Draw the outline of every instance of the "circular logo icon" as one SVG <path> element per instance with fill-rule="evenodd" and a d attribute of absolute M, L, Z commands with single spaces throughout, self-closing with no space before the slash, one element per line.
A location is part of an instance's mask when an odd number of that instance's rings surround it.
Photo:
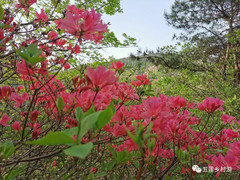
<path fill-rule="evenodd" d="M 198 165 L 193 165 L 192 168 L 193 172 L 194 171 L 198 170 L 196 169 L 199 168 Z"/>
<path fill-rule="evenodd" d="M 197 167 L 196 171 L 197 173 L 201 173 L 201 171 L 202 171 L 200 167 Z"/>

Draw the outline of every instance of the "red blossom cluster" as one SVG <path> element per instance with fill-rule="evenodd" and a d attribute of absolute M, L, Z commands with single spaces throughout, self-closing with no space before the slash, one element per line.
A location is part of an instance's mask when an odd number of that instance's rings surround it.
<path fill-rule="evenodd" d="M 139 97 L 131 86 L 124 82 L 118 83 L 118 79 L 113 71 L 109 70 L 102 65 L 95 69 L 88 67 L 85 75 L 80 80 L 79 75 L 73 79 L 74 91 L 68 92 L 61 81 L 52 76 L 48 76 L 51 80 L 47 81 L 43 77 L 42 82 L 37 81 L 31 86 L 32 91 L 41 87 L 39 95 L 35 102 L 37 106 L 44 103 L 44 110 L 48 116 L 51 111 L 51 116 L 58 121 L 59 113 L 56 106 L 57 97 L 59 96 L 63 99 L 64 105 L 63 112 L 67 112 L 77 107 L 81 107 L 85 113 L 94 105 L 96 111 L 103 110 L 109 106 L 112 100 L 119 101 L 115 106 L 116 112 L 111 120 L 103 129 L 111 137 L 124 139 L 123 144 L 113 146 L 118 151 L 126 150 L 129 152 L 139 150 L 139 146 L 129 137 L 127 131 L 135 133 L 135 128 L 133 122 L 146 128 L 152 123 L 151 133 L 156 134 L 156 143 L 150 152 L 146 145 L 144 152 L 146 157 L 150 156 L 164 158 L 170 163 L 174 157 L 174 153 L 173 149 L 169 149 L 169 144 L 172 143 L 179 149 L 186 150 L 199 146 L 196 157 L 202 163 L 209 161 L 212 163 L 208 166 L 217 167 L 228 166 L 235 170 L 239 170 L 239 142 L 234 141 L 239 137 L 239 132 L 231 129 L 224 129 L 219 132 L 212 132 L 206 133 L 204 128 L 197 130 L 195 127 L 203 123 L 201 118 L 192 115 L 191 110 L 196 109 L 207 112 L 210 117 L 216 110 L 222 110 L 223 102 L 217 98 L 208 97 L 201 103 L 195 104 L 179 96 L 175 97 L 168 97 L 164 95 L 157 97 L 149 97 L 137 105 L 125 106 L 124 103 L 130 100 L 134 101 L 138 101 Z M 5 101 L 13 101 L 15 107 L 19 107 L 25 102 L 29 100 L 29 96 L 26 92 L 21 95 L 8 86 L 1 87 L 1 94 Z M 36 139 L 41 133 L 41 124 L 37 122 L 37 118 L 40 112 L 35 110 L 30 113 L 30 118 L 33 123 L 29 123 L 29 128 L 32 129 L 32 139 Z M 77 120 L 69 115 L 64 117 L 65 123 L 65 128 L 72 128 L 78 126 Z M 222 118 L 222 124 L 235 122 L 236 118 L 223 113 Z M 23 129 L 23 121 L 15 121 L 11 126 L 20 133 Z M 9 126 L 10 118 L 5 113 L 0 121 L 2 126 Z M 225 156 L 221 154 L 212 154 L 218 149 L 222 149 L 230 147 Z M 147 82 L 143 85 L 149 84 L 146 75 L 137 76 L 143 82 Z M 35 67 L 29 67 L 31 71 Z M 23 112 L 23 118 L 27 115 Z M 47 88 L 51 86 L 51 91 Z M 215 176 L 218 177 L 220 172 Z M 27 81 L 32 81 L 31 78 Z M 163 165 L 162 170 L 165 169 Z"/>
<path fill-rule="evenodd" d="M 10 86 L 2 86 L 4 87 L 0 87 L 0 101 L 2 99 L 10 96 L 12 92 L 12 90 Z"/>
<path fill-rule="evenodd" d="M 198 103 L 198 105 L 197 105 L 199 110 L 201 110 L 211 113 L 211 112 L 215 112 L 218 109 L 223 110 L 222 105 L 224 104 L 222 100 L 221 102 L 221 100 L 217 98 L 209 97 L 209 98 L 207 97 L 206 99 L 201 102 L 203 103 Z"/>
<path fill-rule="evenodd" d="M 132 81 L 131 83 L 132 85 L 137 87 L 138 86 L 146 85 L 150 84 L 150 82 L 146 75 L 144 74 L 140 75 L 137 75 L 136 77 L 137 81 Z"/>
<path fill-rule="evenodd" d="M 111 63 L 111 65 L 109 69 L 114 69 L 116 73 L 117 71 L 120 75 L 122 73 L 124 69 L 124 65 L 126 65 L 122 62 L 120 61 L 116 61 L 118 62 Z"/>
<path fill-rule="evenodd" d="M 33 4 L 37 2 L 37 0 L 18 0 L 19 4 L 16 4 L 16 8 L 22 8 L 27 12 L 29 12 L 29 7 Z"/>
<path fill-rule="evenodd" d="M 102 33 L 103 33 L 107 31 L 107 25 L 102 23 L 101 19 L 101 15 L 100 13 L 96 13 L 94 9 L 91 9 L 91 11 L 85 11 L 81 9 L 79 9 L 72 5 L 73 6 L 68 6 L 68 10 L 65 15 L 65 19 L 59 19 L 59 21 L 54 21 L 58 24 L 58 28 L 59 28 L 68 33 L 78 37 L 78 38 L 82 38 L 86 40 L 92 40 L 96 42 L 100 42 L 103 37 Z"/>

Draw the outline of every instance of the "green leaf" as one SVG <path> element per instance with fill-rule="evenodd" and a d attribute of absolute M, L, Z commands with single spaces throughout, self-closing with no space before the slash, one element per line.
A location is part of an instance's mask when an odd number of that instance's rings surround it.
<path fill-rule="evenodd" d="M 115 113 L 115 107 L 114 109 L 113 105 L 108 106 L 103 112 L 102 110 L 102 112 L 99 116 L 99 117 L 95 125 L 95 129 L 98 130 L 105 126 L 111 119 Z"/>
<path fill-rule="evenodd" d="M 4 180 L 12 180 L 20 174 L 26 167 L 18 167 L 20 168 L 15 168 L 10 171 L 7 175 L 7 176 L 4 177 Z"/>
<path fill-rule="evenodd" d="M 140 165 L 139 161 L 135 161 L 133 162 L 137 169 L 138 168 L 139 170 Z"/>
<path fill-rule="evenodd" d="M 0 145 L 0 152 L 3 156 L 5 160 L 6 159 L 14 153 L 15 149 L 15 148 L 12 142 L 10 140 L 9 142 L 5 142 L 5 143 Z"/>
<path fill-rule="evenodd" d="M 129 153 L 126 151 L 119 151 L 121 152 L 117 152 L 117 156 L 116 160 L 117 164 L 119 164 L 123 162 L 125 162 L 129 160 Z"/>
<path fill-rule="evenodd" d="M 109 146 L 108 145 L 108 149 L 112 155 L 113 159 L 116 159 L 117 157 L 117 153 L 114 149 L 113 147 Z"/>
<path fill-rule="evenodd" d="M 108 171 L 112 170 L 112 169 L 116 163 L 116 161 L 114 160 L 111 161 L 106 163 L 103 162 L 101 165 L 101 167 L 105 170 L 103 171 Z"/>
<path fill-rule="evenodd" d="M 88 176 L 88 180 L 95 180 L 95 178 L 93 172 L 91 172 Z"/>
<path fill-rule="evenodd" d="M 24 59 L 26 59 L 24 60 L 32 65 L 34 65 L 39 62 L 42 62 L 46 59 L 43 57 L 38 57 L 41 55 L 42 51 L 40 48 L 39 50 L 37 44 L 30 44 L 27 48 L 23 47 L 21 47 L 22 52 L 14 47 L 14 49 L 20 57 L 21 56 Z"/>
<path fill-rule="evenodd" d="M 146 135 L 147 135 L 151 132 L 153 125 L 153 124 L 154 123 L 150 122 L 147 127 L 145 134 Z"/>
<path fill-rule="evenodd" d="M 76 145 L 64 150 L 63 152 L 67 155 L 81 158 L 82 159 L 83 159 L 90 153 L 92 148 L 93 148 L 93 144 L 92 143 L 89 143 L 81 145 Z"/>
<path fill-rule="evenodd" d="M 103 177 L 107 175 L 107 172 L 106 171 L 102 171 L 96 174 L 96 175 L 100 177 Z"/>
<path fill-rule="evenodd" d="M 18 55 L 22 57 L 22 58 L 26 60 L 26 62 L 29 62 L 28 57 L 28 55 L 24 53 L 23 53 L 19 50 L 14 47 L 14 48 Z M 25 50 L 25 47 L 20 48 L 23 50 Z"/>
<path fill-rule="evenodd" d="M 75 115 L 77 119 L 78 122 L 80 123 L 83 118 L 84 114 L 83 110 L 79 107 L 78 106 L 75 110 Z"/>
<path fill-rule="evenodd" d="M 91 114 L 95 112 L 95 109 L 93 105 L 89 110 L 85 113 L 83 118 L 84 118 Z"/>
<path fill-rule="evenodd" d="M 46 59 L 43 57 L 33 57 L 29 58 L 29 61 L 31 65 L 34 65 L 38 63 L 38 62 L 42 62 Z"/>
<path fill-rule="evenodd" d="M 177 153 L 177 157 L 180 159 L 183 159 L 184 157 L 184 153 L 182 149 L 178 149 L 176 155 Z"/>
<path fill-rule="evenodd" d="M 148 148 L 150 153 L 151 153 L 155 146 L 155 142 L 156 144 L 155 139 L 154 137 L 152 140 L 148 142 Z"/>
<path fill-rule="evenodd" d="M 28 53 L 29 53 L 30 57 L 34 57 L 42 55 L 41 54 L 41 50 L 39 49 L 38 48 L 37 44 L 30 44 L 27 49 Z"/>
<path fill-rule="evenodd" d="M 61 112 L 62 108 L 63 110 L 64 104 L 63 99 L 59 96 L 57 98 L 56 105 L 59 112 Z"/>
<path fill-rule="evenodd" d="M 75 143 L 72 138 L 73 137 L 68 136 L 66 133 L 62 132 L 51 132 L 49 133 L 44 137 L 40 139 L 33 141 L 27 142 L 27 144 L 45 145 L 60 145 L 64 144 L 68 145 L 75 144 Z"/>
<path fill-rule="evenodd" d="M 211 164 L 212 162 L 208 160 L 205 159 L 204 161 L 208 164 Z"/>
<path fill-rule="evenodd" d="M 65 128 L 64 133 L 71 137 L 73 137 L 73 135 L 76 135 L 78 130 L 78 127 L 72 127 L 74 128 L 66 129 Z"/>
<path fill-rule="evenodd" d="M 4 14 L 4 8 L 3 10 L 1 3 L 0 6 L 0 22 L 3 18 Z"/>
<path fill-rule="evenodd" d="M 128 129 L 127 132 L 130 138 L 136 143 L 139 148 L 141 145 L 136 135 L 135 137 Z"/>
<path fill-rule="evenodd" d="M 79 107 L 78 106 L 75 110 L 75 115 L 77 119 L 78 123 L 78 127 L 77 136 L 77 138 L 79 134 L 81 129 L 81 122 L 83 118 L 84 114 L 83 110 Z"/>
<path fill-rule="evenodd" d="M 95 112 L 85 117 L 81 122 L 81 129 L 79 135 L 79 139 L 83 139 L 82 138 L 91 128 L 93 128 L 98 119 L 99 115 L 103 112 L 101 111 L 97 111 L 99 112 Z"/>
<path fill-rule="evenodd" d="M 195 146 L 194 145 L 193 150 L 194 153 L 198 153 L 199 147 L 200 146 Z"/>
<path fill-rule="evenodd" d="M 191 154 L 192 150 L 192 149 L 190 145 L 188 145 L 188 150 Z"/>
<path fill-rule="evenodd" d="M 221 149 L 220 149 L 215 150 L 221 153 L 223 153 L 225 152 Z"/>
<path fill-rule="evenodd" d="M 144 140 L 144 142 L 151 138 L 155 138 L 159 137 L 155 134 L 147 134 L 149 135 L 145 135 Z"/>
<path fill-rule="evenodd" d="M 145 128 L 142 124 L 141 122 L 138 127 L 135 125 L 135 129 L 136 135 L 139 140 L 142 139 L 142 136 L 144 132 L 144 128 Z"/>

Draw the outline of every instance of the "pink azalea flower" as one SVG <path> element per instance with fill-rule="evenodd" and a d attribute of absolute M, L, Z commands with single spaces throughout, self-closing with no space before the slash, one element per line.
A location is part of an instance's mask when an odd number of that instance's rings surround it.
<path fill-rule="evenodd" d="M 74 52 L 77 54 L 81 52 L 80 46 L 78 45 L 76 45 L 74 49 Z"/>
<path fill-rule="evenodd" d="M 70 69 L 70 66 L 67 62 L 66 64 L 65 62 L 64 67 L 65 70 Z"/>
<path fill-rule="evenodd" d="M 48 21 L 48 18 L 43 9 L 41 9 L 41 13 L 39 14 L 37 11 L 36 14 L 37 20 L 33 21 L 36 23 L 40 23 L 38 22 L 43 23 Z"/>
<path fill-rule="evenodd" d="M 111 65 L 109 69 L 112 69 L 119 70 L 123 69 L 124 65 L 124 63 L 120 61 L 116 61 L 118 62 L 111 63 Z"/>
<path fill-rule="evenodd" d="M 91 12 L 78 9 L 77 8 L 73 6 L 69 6 L 68 8 L 69 12 L 68 10 L 65 15 L 65 19 L 59 19 L 59 21 L 54 22 L 58 24 L 58 28 L 59 28 L 66 32 L 75 36 L 79 36 L 86 40 L 93 40 L 96 42 L 100 42 L 103 37 L 102 34 L 103 33 L 107 31 L 107 25 L 102 23 L 100 13 L 96 13 L 94 9 L 91 9 Z"/>
<path fill-rule="evenodd" d="M 71 12 L 67 11 L 65 15 L 65 19 L 61 19 L 59 25 L 61 29 L 70 34 L 74 35 L 79 36 L 81 31 L 79 24 L 79 20 L 81 16 L 79 15 L 73 15 Z"/>
<path fill-rule="evenodd" d="M 3 86 L 2 89 L 0 86 L 0 101 L 2 98 L 9 97 L 10 96 L 12 92 L 11 87 L 7 86 Z"/>
<path fill-rule="evenodd" d="M 220 154 L 219 156 L 214 156 L 211 161 L 212 163 L 208 166 L 211 167 L 215 167 L 213 168 L 218 169 L 218 171 L 215 177 L 218 178 L 221 172 L 221 168 L 226 167 L 231 167 L 233 171 L 238 170 L 240 167 L 238 165 L 238 159 L 235 157 L 229 154 L 228 153 L 225 157 Z"/>
<path fill-rule="evenodd" d="M 62 48 L 63 48 L 63 45 L 65 45 L 67 41 L 64 39 L 58 39 L 55 44 L 57 45 L 55 46 L 58 46 Z"/>
<path fill-rule="evenodd" d="M 33 140 L 36 139 L 41 132 L 39 132 L 43 129 L 41 129 L 41 125 L 39 123 L 35 123 L 33 124 L 29 124 L 29 127 L 32 128 L 33 128 L 32 137 Z"/>
<path fill-rule="evenodd" d="M 108 85 L 111 85 L 115 83 L 118 79 L 115 75 L 113 71 L 107 70 L 104 66 L 100 66 L 96 69 L 95 70 L 90 67 L 87 67 L 87 77 L 88 83 L 89 83 L 91 87 L 95 88 L 100 89 Z"/>
<path fill-rule="evenodd" d="M 28 8 L 33 4 L 37 2 L 37 0 L 28 0 L 22 1 L 24 0 L 18 0 L 19 4 L 16 4 L 16 8 L 22 8 L 27 12 L 29 12 L 29 9 Z"/>
<path fill-rule="evenodd" d="M 94 167 L 92 167 L 90 171 L 91 172 L 95 174 L 97 171 L 98 170 Z"/>
<path fill-rule="evenodd" d="M 48 74 L 48 68 L 47 70 L 48 61 L 46 60 L 43 62 L 41 62 L 41 67 L 38 71 L 39 74 L 46 75 Z"/>
<path fill-rule="evenodd" d="M 171 106 L 171 108 L 175 109 L 173 108 L 175 108 L 179 109 L 186 106 L 187 104 L 187 102 L 185 98 L 181 97 L 179 95 L 176 97 L 170 97 L 169 99 Z"/>
<path fill-rule="evenodd" d="M 83 21 L 82 21 L 80 25 L 81 29 L 81 31 L 85 32 L 83 36 L 84 39 L 89 40 L 94 40 L 95 38 L 94 36 L 96 32 L 101 33 L 106 32 L 107 30 L 107 25 L 102 23 L 101 19 L 101 15 L 100 13 L 96 13 L 94 9 L 91 9 L 91 11 L 85 11 L 82 16 Z"/>
<path fill-rule="evenodd" d="M 0 125 L 5 126 L 11 126 L 5 123 L 7 123 L 11 120 L 10 119 L 8 115 L 6 114 L 4 114 L 1 119 L 0 121 Z"/>
<path fill-rule="evenodd" d="M 32 140 L 37 139 L 38 135 L 41 133 L 39 129 L 35 129 L 34 131 L 33 129 L 32 136 Z"/>
<path fill-rule="evenodd" d="M 52 163 L 51 167 L 57 167 L 57 163 L 55 159 L 54 159 Z"/>
<path fill-rule="evenodd" d="M 138 75 L 137 74 L 136 79 L 138 79 L 138 81 L 132 81 L 131 84 L 136 87 L 143 85 L 151 84 L 149 80 L 145 74 L 141 74 L 143 75 Z"/>
<path fill-rule="evenodd" d="M 222 117 L 223 124 L 225 124 L 229 123 L 230 124 L 234 121 L 236 121 L 236 118 L 232 116 L 226 115 L 228 114 L 223 114 Z"/>
<path fill-rule="evenodd" d="M 13 129 L 18 131 L 19 133 L 21 131 L 21 127 L 20 126 L 21 122 L 17 121 L 16 121 L 11 125 Z"/>
<path fill-rule="evenodd" d="M 67 7 L 68 11 L 72 13 L 73 14 L 81 14 L 85 11 L 83 9 L 79 9 L 74 5 L 69 6 Z"/>
<path fill-rule="evenodd" d="M 70 65 L 66 62 L 67 61 L 61 58 L 59 62 L 62 64 L 63 64 L 63 66 L 65 69 L 66 70 L 70 68 Z"/>
<path fill-rule="evenodd" d="M 134 143 L 130 137 L 128 140 L 124 141 L 124 143 L 119 146 L 117 150 L 120 151 L 124 150 L 125 149 L 129 152 L 131 152 L 133 150 L 138 150 L 138 147 L 135 142 Z"/>
<path fill-rule="evenodd" d="M 126 121 L 126 117 L 128 116 L 128 112 L 127 107 L 123 105 L 124 106 L 122 106 L 118 109 L 118 107 L 115 108 L 119 110 L 117 111 L 116 112 L 113 117 L 112 116 L 111 122 L 113 122 L 117 123 L 122 124 Z"/>
<path fill-rule="evenodd" d="M 114 137 L 118 137 L 126 134 L 127 133 L 125 125 L 120 125 L 117 123 L 115 124 L 114 124 L 112 128 L 110 129 L 112 129 L 111 132 Z"/>
<path fill-rule="evenodd" d="M 69 45 L 68 44 L 67 49 L 71 51 L 73 54 L 74 51 L 70 42 Z"/>
<path fill-rule="evenodd" d="M 20 107 L 23 103 L 24 102 L 28 100 L 29 99 L 29 95 L 27 93 L 23 93 L 21 97 L 18 93 L 12 93 L 11 98 L 10 96 L 10 100 L 15 101 L 15 105 L 13 106 L 18 107 Z"/>
<path fill-rule="evenodd" d="M 65 108 L 64 106 L 64 111 L 67 111 L 68 109 L 72 108 L 73 104 L 74 95 L 71 94 L 66 92 L 62 92 L 61 95 L 62 98 L 64 102 Z"/>
<path fill-rule="evenodd" d="M 83 110 L 83 111 L 87 111 L 91 105 L 92 103 L 93 97 L 95 93 L 93 91 L 92 93 L 90 89 L 87 89 L 89 90 L 84 91 L 79 95 L 76 97 L 76 104 L 77 102 L 76 106 L 80 106 Z"/>
<path fill-rule="evenodd" d="M 144 85 L 151 84 L 149 80 L 145 74 L 141 74 L 143 75 L 137 75 L 136 78 L 137 79 L 141 81 L 142 85 Z"/>
<path fill-rule="evenodd" d="M 112 95 L 108 92 L 104 92 L 102 89 L 97 95 L 94 102 L 94 106 L 96 107 L 96 110 L 102 110 L 108 107 L 112 99 Z"/>
<path fill-rule="evenodd" d="M 50 31 L 48 34 L 48 38 L 51 40 L 55 39 L 59 36 L 58 35 L 55 31 Z"/>
<path fill-rule="evenodd" d="M 229 151 L 228 149 L 227 154 L 230 154 L 235 157 L 238 158 L 239 163 L 240 161 L 240 141 L 236 142 L 234 142 L 230 144 L 229 145 Z"/>
<path fill-rule="evenodd" d="M 136 87 L 141 86 L 142 85 L 141 81 L 131 81 L 131 84 Z"/>
<path fill-rule="evenodd" d="M 31 121 L 34 122 L 35 122 L 37 118 L 40 113 L 39 111 L 35 110 L 33 111 L 32 112 L 30 116 Z"/>
<path fill-rule="evenodd" d="M 135 119 L 135 120 L 139 120 L 142 119 L 140 115 L 142 113 L 143 109 L 141 105 L 140 106 L 138 105 L 133 105 L 129 107 L 130 111 L 129 109 L 129 116 Z"/>
<path fill-rule="evenodd" d="M 239 137 L 239 133 L 231 129 L 225 129 L 223 130 L 224 134 L 224 135 L 227 139 L 228 137 L 228 140 L 232 140 L 234 138 L 238 138 Z"/>
<path fill-rule="evenodd" d="M 120 100 L 125 102 L 131 100 L 138 100 L 139 98 L 139 96 L 138 96 L 133 88 L 125 82 L 124 82 L 120 84 L 117 83 L 115 84 L 117 89 L 118 89 L 118 90 L 117 94 L 120 99 Z"/>
<path fill-rule="evenodd" d="M 16 63 L 17 71 L 19 74 L 26 75 L 32 75 L 33 73 L 33 72 L 26 63 L 26 61 L 24 60 L 22 60 L 22 63 L 20 63 L 17 61 Z"/>
<path fill-rule="evenodd" d="M 224 104 L 222 100 L 221 102 L 221 100 L 217 98 L 210 97 L 205 99 L 201 102 L 203 103 L 198 103 L 197 106 L 199 110 L 201 110 L 205 111 L 209 113 L 215 112 L 217 109 L 222 110 L 223 110 L 222 105 Z"/>
<path fill-rule="evenodd" d="M 155 118 L 161 114 L 166 114 L 169 110 L 167 106 L 166 102 L 162 101 L 160 98 L 156 97 L 150 97 L 148 98 L 142 102 L 143 107 L 144 111 L 145 112 L 141 113 L 141 117 L 144 118 Z"/>

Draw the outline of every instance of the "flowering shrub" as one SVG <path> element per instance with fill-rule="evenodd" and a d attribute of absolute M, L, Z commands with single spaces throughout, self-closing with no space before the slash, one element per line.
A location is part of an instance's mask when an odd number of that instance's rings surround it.
<path fill-rule="evenodd" d="M 235 118 L 222 112 L 224 103 L 218 98 L 208 97 L 203 101 L 196 104 L 179 96 L 173 97 L 162 95 L 155 97 L 146 97 L 137 90 L 147 86 L 151 83 L 145 74 L 135 76 L 138 81 L 133 81 L 129 84 L 119 81 L 119 76 L 124 72 L 124 62 L 113 62 L 108 69 L 102 65 L 94 69 L 88 66 L 85 71 L 72 79 L 72 84 L 65 84 L 58 77 L 59 71 L 71 69 L 69 62 L 72 55 L 80 53 L 82 41 L 93 41 L 100 44 L 108 26 L 101 21 L 101 15 L 93 10 L 87 11 L 72 5 L 67 7 L 65 17 L 52 21 L 49 13 L 41 9 L 41 13 L 36 12 L 36 19 L 30 23 L 17 22 L 12 14 L 3 9 L 1 16 L 1 57 L 4 63 L 0 65 L 9 73 L 4 73 L 1 79 L 0 96 L 0 126 L 1 130 L 0 159 L 0 176 L 6 179 L 18 177 L 23 179 L 30 176 L 34 178 L 66 178 L 96 178 L 127 179 L 134 177 L 138 179 L 159 179 L 176 177 L 190 179 L 206 176 L 224 177 L 232 174 L 240 169 L 239 121 Z M 25 26 L 31 25 L 37 28 L 44 27 L 51 23 L 56 23 L 48 33 L 39 38 L 24 36 L 24 40 L 19 37 Z M 15 8 L 15 12 L 23 9 L 28 13 L 36 1 L 19 1 Z M 191 167 L 195 166 L 213 168 L 215 174 L 199 174 Z M 231 168 L 232 173 L 224 173 L 221 168 Z M 64 51 L 64 54 L 58 54 L 57 51 Z"/>

